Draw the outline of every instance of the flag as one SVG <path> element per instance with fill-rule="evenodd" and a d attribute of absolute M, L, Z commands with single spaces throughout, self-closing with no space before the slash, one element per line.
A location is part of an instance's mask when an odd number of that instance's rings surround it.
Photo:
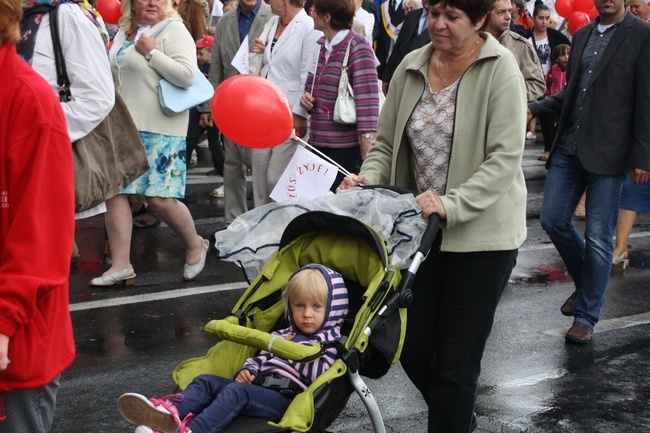
<path fill-rule="evenodd" d="M 231 65 L 237 69 L 241 74 L 249 74 L 249 51 L 248 34 L 244 39 L 240 47 L 232 60 Z"/>
<path fill-rule="evenodd" d="M 337 175 L 337 167 L 301 146 L 298 146 L 290 162 L 269 197 L 278 202 L 282 202 L 296 197 L 311 199 L 327 195 Z"/>

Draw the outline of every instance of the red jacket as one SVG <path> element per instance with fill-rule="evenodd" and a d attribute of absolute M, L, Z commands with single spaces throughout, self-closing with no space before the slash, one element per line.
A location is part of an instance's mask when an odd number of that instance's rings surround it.
<path fill-rule="evenodd" d="M 74 234 L 74 186 L 72 152 L 65 119 L 58 100 L 51 87 L 17 55 L 13 43 L 0 48 L 0 333 L 9 336 L 8 357 L 11 361 L 6 370 L 0 373 L 0 393 L 19 389 L 40 387 L 49 383 L 71 364 L 75 356 L 75 350 L 68 301 L 68 284 L 70 256 Z"/>

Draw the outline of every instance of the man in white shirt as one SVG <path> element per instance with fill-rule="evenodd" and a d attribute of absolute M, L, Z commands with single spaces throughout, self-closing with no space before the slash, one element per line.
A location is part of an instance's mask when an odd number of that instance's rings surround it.
<path fill-rule="evenodd" d="M 362 8 L 363 0 L 355 0 L 355 5 L 356 9 L 354 19 L 364 25 L 364 35 L 368 41 L 368 42 L 372 47 L 373 41 L 373 30 L 375 23 L 375 19 L 374 15 Z"/>

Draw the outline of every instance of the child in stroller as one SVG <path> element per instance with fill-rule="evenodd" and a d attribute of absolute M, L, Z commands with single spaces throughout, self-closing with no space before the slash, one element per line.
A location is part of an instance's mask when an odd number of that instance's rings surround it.
<path fill-rule="evenodd" d="M 330 367 L 336 359 L 337 351 L 336 347 L 329 347 L 321 357 L 309 362 L 296 362 L 283 359 L 265 350 L 257 356 L 246 360 L 242 369 L 236 373 L 234 380 L 207 374 L 197 376 L 182 393 L 148 399 L 140 394 L 130 393 L 123 394 L 118 401 L 118 408 L 126 419 L 139 425 L 135 433 L 166 432 L 197 433 L 219 431 L 224 428 L 239 414 L 268 419 L 278 419 L 288 407 L 293 397 L 307 388 L 311 382 Z M 291 276 L 284 291 L 284 296 L 289 327 L 272 333 L 277 338 L 283 338 L 300 344 L 331 343 L 341 340 L 340 328 L 348 312 L 348 295 L 342 275 L 322 265 L 310 264 L 303 267 Z"/>

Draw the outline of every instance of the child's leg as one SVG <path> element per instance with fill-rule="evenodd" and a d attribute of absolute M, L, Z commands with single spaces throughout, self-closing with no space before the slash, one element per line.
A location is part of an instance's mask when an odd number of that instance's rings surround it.
<path fill-rule="evenodd" d="M 189 111 L 189 118 L 188 129 L 186 139 L 186 161 L 188 168 L 190 165 L 190 161 L 193 153 L 197 146 L 198 142 L 204 131 L 204 128 L 200 126 L 199 122 L 201 114 L 196 108 L 191 108 Z"/>
<path fill-rule="evenodd" d="M 211 153 L 212 161 L 215 170 L 218 175 L 223 176 L 223 167 L 225 158 L 220 138 L 220 133 L 218 129 L 214 126 L 207 128 L 207 133 L 209 149 Z"/>
<path fill-rule="evenodd" d="M 289 399 L 278 392 L 252 384 L 236 382 L 231 382 L 219 392 L 214 401 L 190 422 L 189 426 L 193 433 L 217 432 L 225 428 L 238 414 L 266 419 L 276 419 L 283 415 L 290 403 Z"/>
<path fill-rule="evenodd" d="M 180 420 L 184 419 L 189 412 L 197 415 L 202 412 L 205 408 L 211 405 L 221 390 L 235 381 L 215 375 L 205 374 L 196 377 L 182 393 L 183 398 L 173 401 L 174 406 L 178 409 Z"/>

